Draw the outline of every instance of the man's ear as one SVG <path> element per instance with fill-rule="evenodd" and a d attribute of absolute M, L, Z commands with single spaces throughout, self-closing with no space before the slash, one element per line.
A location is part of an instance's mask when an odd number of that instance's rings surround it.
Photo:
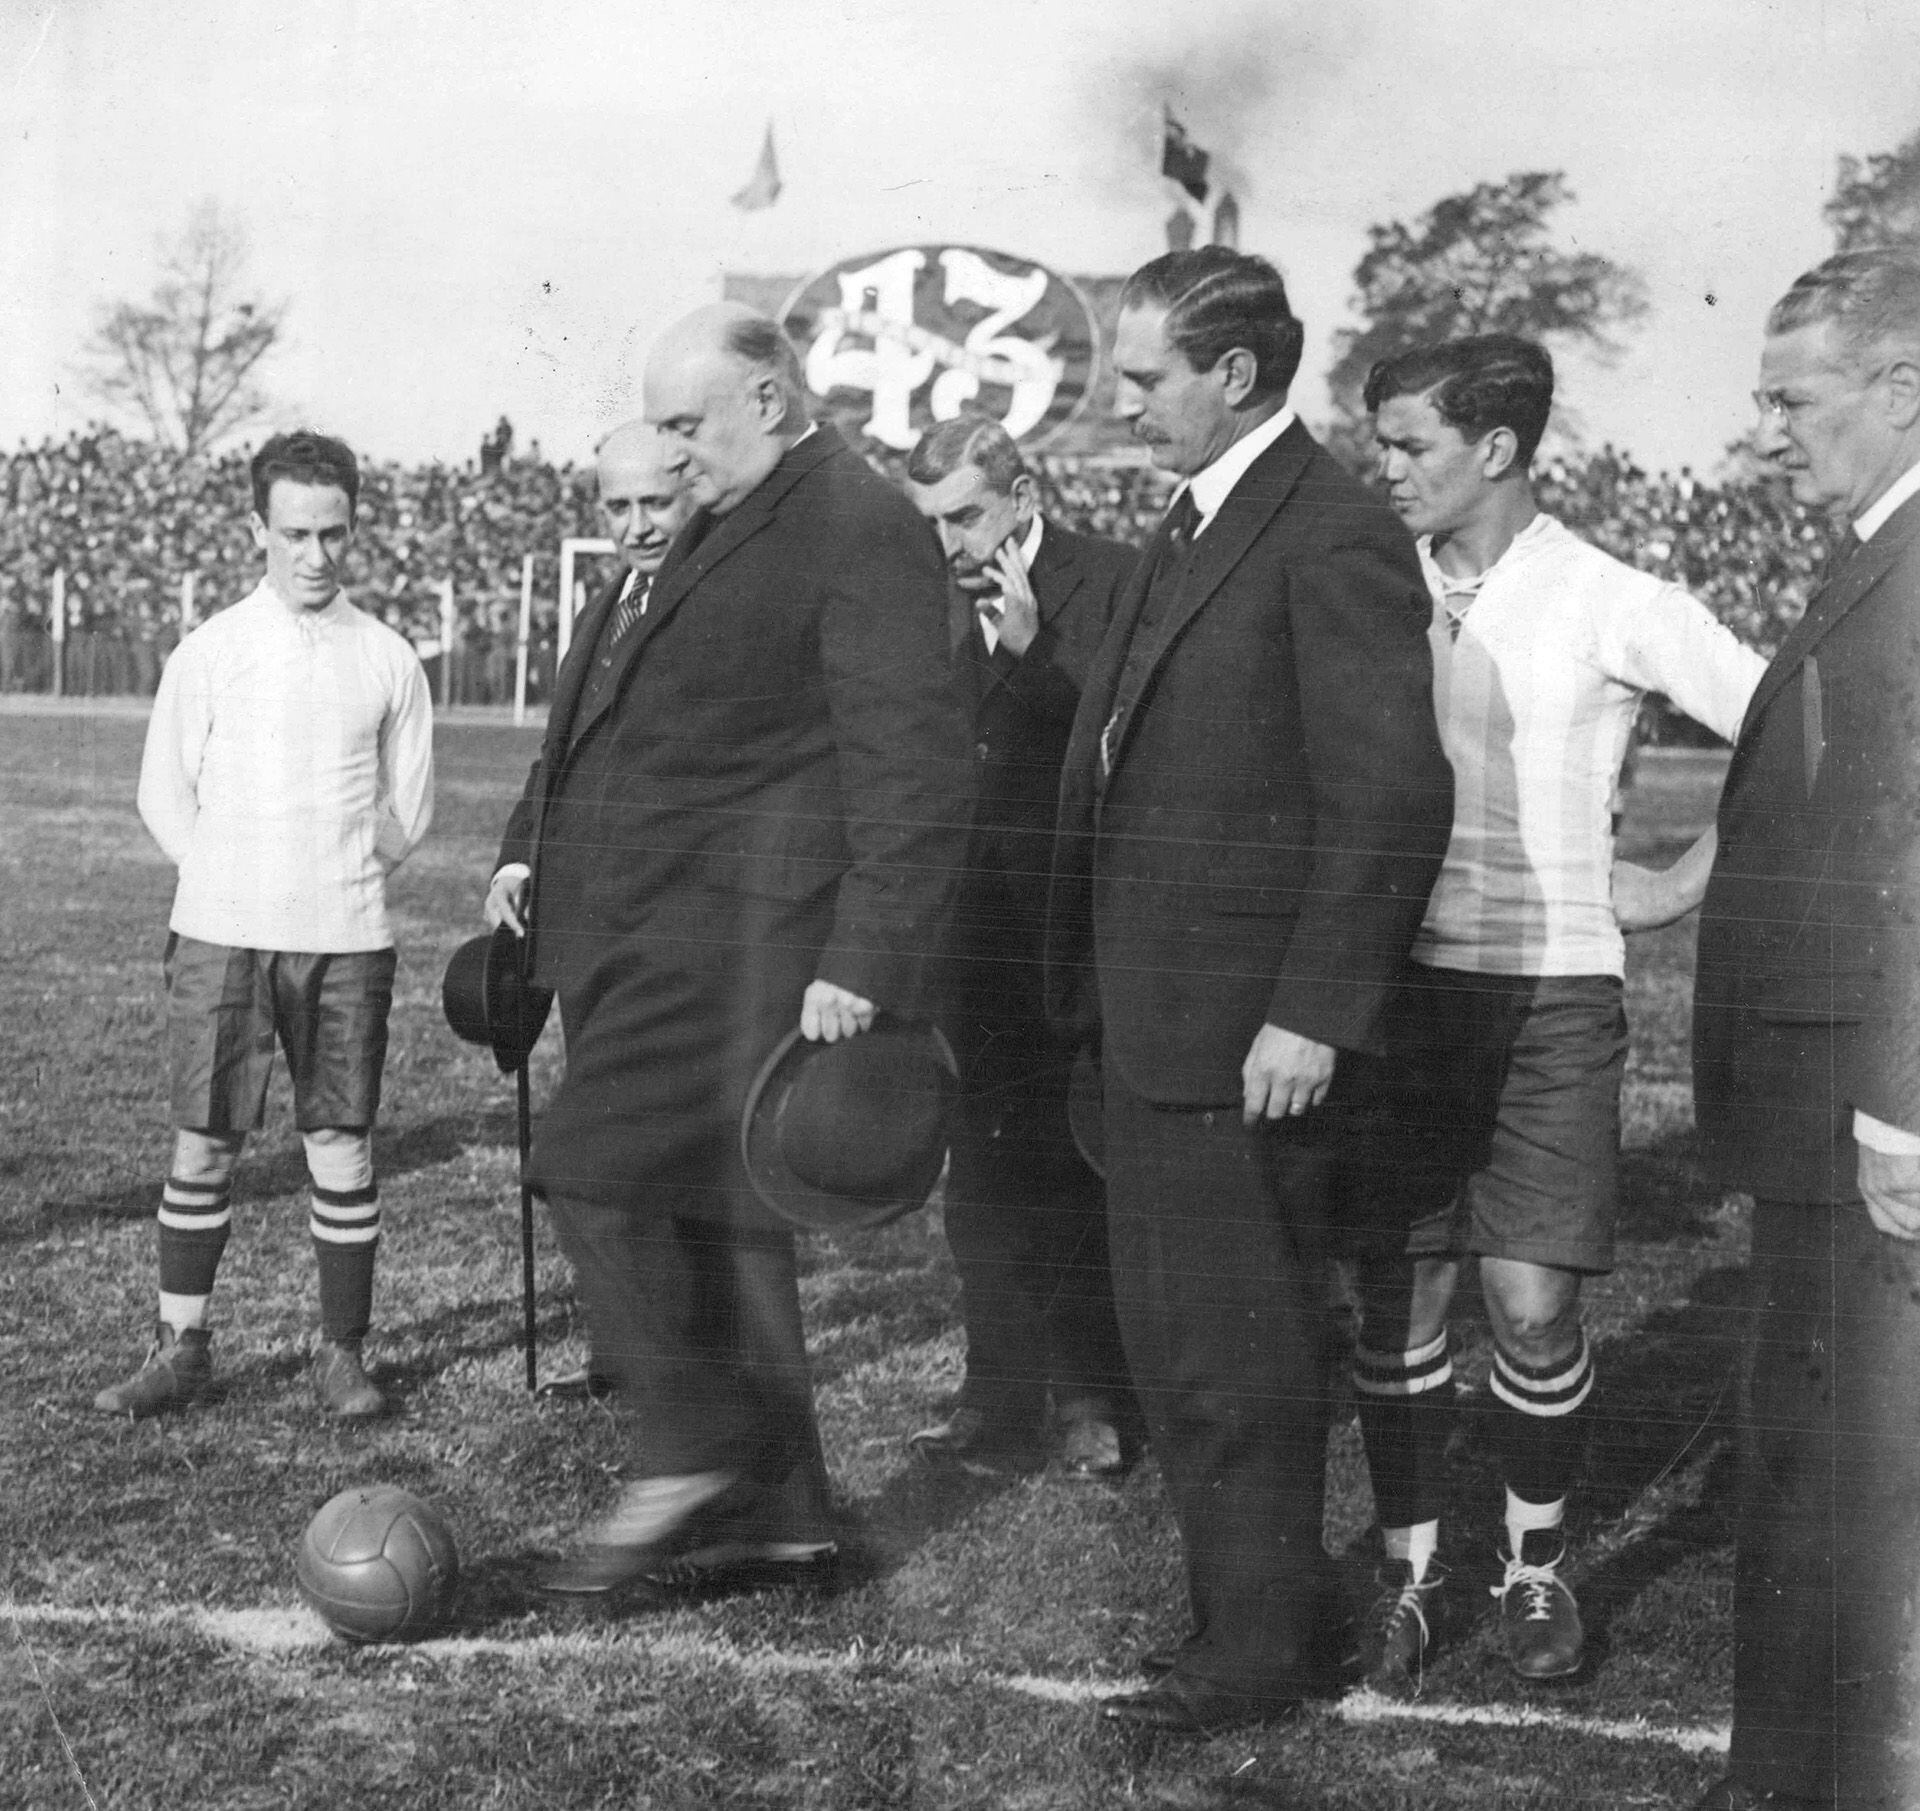
<path fill-rule="evenodd" d="M 1258 359 L 1249 348 L 1233 347 L 1221 356 L 1214 369 L 1222 384 L 1223 396 L 1229 407 L 1237 408 L 1249 399 L 1258 383 Z"/>
<path fill-rule="evenodd" d="M 782 385 L 772 375 L 764 375 L 755 382 L 754 399 L 756 412 L 764 428 L 774 432 L 786 425 L 793 405 Z"/>
<path fill-rule="evenodd" d="M 1512 428 L 1503 425 L 1495 428 L 1486 436 L 1482 444 L 1483 473 L 1488 480 L 1496 480 L 1514 472 L 1518 466 L 1518 439 Z"/>
<path fill-rule="evenodd" d="M 268 545 L 268 527 L 258 512 L 253 510 L 248 518 L 253 544 L 257 550 L 265 551 Z"/>
<path fill-rule="evenodd" d="M 1039 505 L 1038 487 L 1031 473 L 1021 472 L 1014 478 L 1008 494 L 1014 503 L 1019 520 L 1024 524 L 1030 522 Z"/>
<path fill-rule="evenodd" d="M 1893 424 L 1901 432 L 1909 431 L 1920 423 L 1920 362 L 1910 359 L 1898 359 L 1891 364 L 1885 372 Z"/>

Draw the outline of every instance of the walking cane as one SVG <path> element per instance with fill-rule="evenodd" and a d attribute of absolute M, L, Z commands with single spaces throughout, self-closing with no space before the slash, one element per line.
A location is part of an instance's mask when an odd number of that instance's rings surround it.
<path fill-rule="evenodd" d="M 528 1392 L 537 1394 L 536 1316 L 533 1191 L 528 1172 L 530 1153 L 530 1083 L 528 1062 L 524 1057 L 516 1069 L 518 1152 L 520 1173 L 524 1335 L 526 1381 Z"/>
<path fill-rule="evenodd" d="M 523 1327 L 527 1389 L 537 1393 L 536 1309 L 533 1191 L 530 1175 L 531 1120 L 529 1058 L 543 1028 L 552 1003 L 551 991 L 535 985 L 525 972 L 525 940 L 503 925 L 462 945 L 449 962 L 441 991 L 448 1022 L 461 1039 L 490 1047 L 501 1074 L 515 1073 L 517 1108 L 517 1146 L 520 1175 Z"/>

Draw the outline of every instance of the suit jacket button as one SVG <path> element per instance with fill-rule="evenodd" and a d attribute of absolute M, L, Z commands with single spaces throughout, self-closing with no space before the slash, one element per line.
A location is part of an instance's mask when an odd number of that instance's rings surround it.
<path fill-rule="evenodd" d="M 976 754 L 983 762 L 990 757 L 990 745 L 988 741 L 982 740 L 976 744 Z"/>

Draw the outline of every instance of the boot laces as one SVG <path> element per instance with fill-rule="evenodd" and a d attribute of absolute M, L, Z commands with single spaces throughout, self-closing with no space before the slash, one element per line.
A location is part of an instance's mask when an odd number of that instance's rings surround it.
<path fill-rule="evenodd" d="M 1523 1620 L 1546 1621 L 1551 1619 L 1555 1597 L 1561 1588 L 1557 1574 L 1558 1556 L 1554 1561 L 1543 1564 L 1527 1564 L 1517 1557 L 1507 1558 L 1502 1584 L 1490 1588 L 1490 1595 L 1503 1600 L 1516 1588 L 1521 1592 Z"/>

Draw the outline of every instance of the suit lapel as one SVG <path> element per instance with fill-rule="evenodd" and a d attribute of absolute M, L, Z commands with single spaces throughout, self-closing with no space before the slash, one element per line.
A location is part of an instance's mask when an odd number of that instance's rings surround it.
<path fill-rule="evenodd" d="M 574 721 L 591 667 L 593 656 L 623 590 L 627 574 L 609 584 L 573 627 L 570 655 L 577 648 L 579 657 L 563 662 L 556 679 L 556 689 L 549 716 L 548 738 L 562 758 L 577 739 Z M 549 763 L 549 791 L 557 773 L 558 762 Z"/>
<path fill-rule="evenodd" d="M 1044 627 L 1052 623 L 1087 581 L 1055 528 L 1045 528 L 1028 578 L 1033 588 L 1039 624 Z M 970 621 L 971 639 L 981 647 L 984 657 L 975 662 L 982 676 L 975 702 L 1008 681 L 1008 669 L 985 650 L 984 638 Z"/>
<path fill-rule="evenodd" d="M 594 720 L 604 715 L 622 693 L 640 653 L 691 590 L 713 570 L 774 520 L 781 502 L 801 479 L 846 446 L 834 428 L 821 427 L 804 442 L 789 447 L 772 473 L 732 511 L 717 519 L 703 509 L 677 537 L 653 583 L 645 614 L 626 639 L 620 662 Z M 572 738 L 577 743 L 593 725 L 591 721 L 580 723 Z"/>
<path fill-rule="evenodd" d="M 1138 670 L 1141 692 L 1184 629 L 1215 594 L 1280 511 L 1300 481 L 1316 444 L 1297 421 L 1249 467 L 1203 532 L 1197 536 L 1167 616 L 1154 632 L 1153 645 Z M 1107 648 L 1120 641 L 1114 676 L 1124 667 L 1164 533 L 1165 523 L 1128 592 L 1125 639 L 1111 631 Z M 1134 697 L 1121 698 L 1109 693 L 1108 710 L 1125 706 L 1111 753 L 1112 766 L 1117 767 L 1135 720 Z"/>
<path fill-rule="evenodd" d="M 1831 630 L 1867 596 L 1920 534 L 1920 496 L 1903 503 L 1870 541 L 1857 548 L 1814 598 L 1769 665 L 1752 697 L 1742 728 L 1742 736 Z"/>
<path fill-rule="evenodd" d="M 1069 781 L 1093 774 L 1098 760 L 1098 738 L 1113 709 L 1120 680 L 1155 569 L 1169 548 L 1169 517 L 1163 514 L 1120 598 L 1083 690 L 1067 770 Z"/>

